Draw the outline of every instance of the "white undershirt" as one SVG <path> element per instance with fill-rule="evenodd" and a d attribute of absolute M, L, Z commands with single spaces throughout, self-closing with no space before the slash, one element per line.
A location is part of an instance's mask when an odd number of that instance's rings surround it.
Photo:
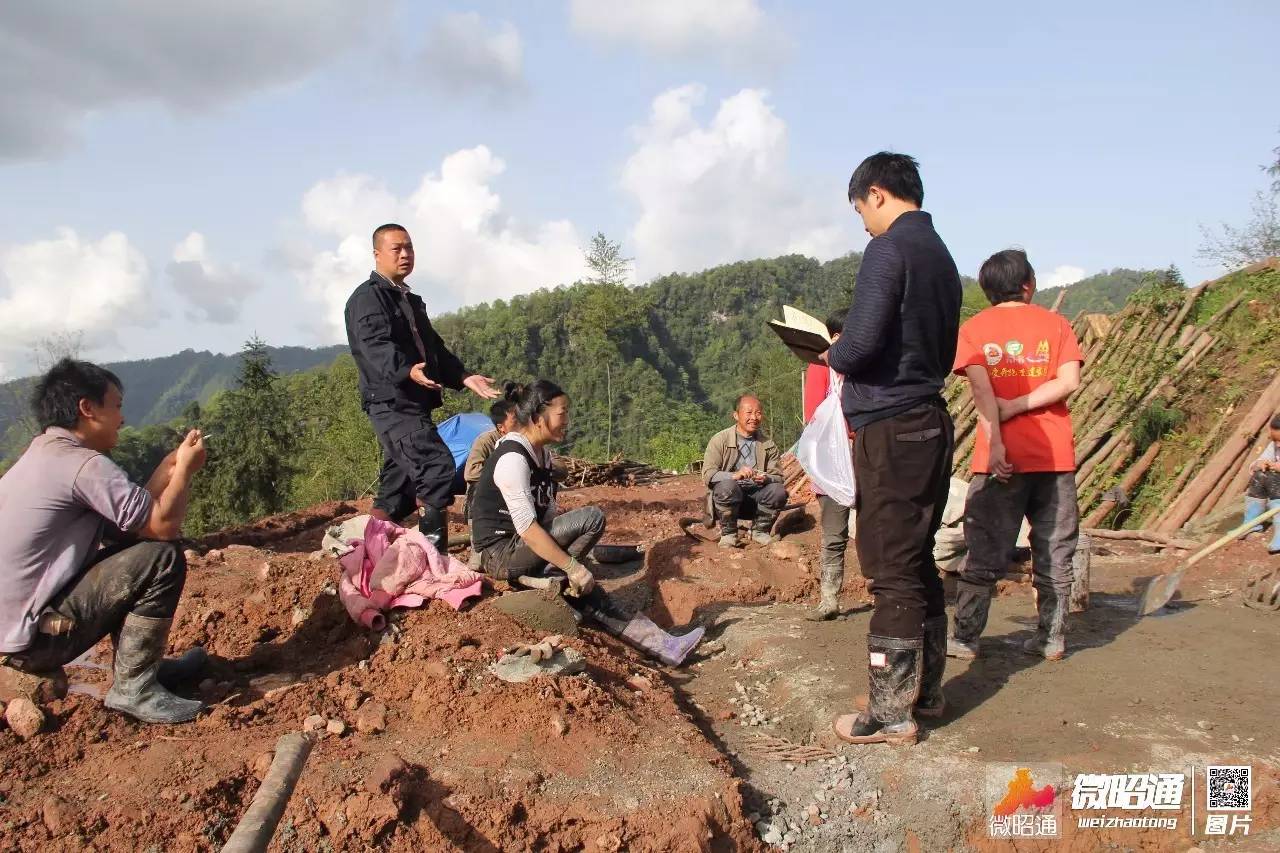
<path fill-rule="evenodd" d="M 554 497 L 544 519 L 538 519 L 531 491 L 531 470 L 527 459 L 520 453 L 507 453 L 497 460 L 494 470 L 494 482 L 502 495 L 517 535 L 522 535 L 536 520 L 546 526 L 558 512 Z M 512 441 L 520 443 L 535 460 L 540 460 L 543 467 L 551 468 L 553 458 L 549 449 L 538 450 L 520 432 L 511 432 L 501 438 L 495 448 L 495 453 L 502 443 Z"/>

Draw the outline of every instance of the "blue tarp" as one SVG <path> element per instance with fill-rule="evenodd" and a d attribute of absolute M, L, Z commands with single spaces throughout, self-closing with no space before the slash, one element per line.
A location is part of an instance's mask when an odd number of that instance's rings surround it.
<path fill-rule="evenodd" d="M 480 413 L 464 413 L 448 418 L 437 426 L 439 434 L 452 453 L 457 470 L 454 481 L 454 494 L 465 494 L 465 485 L 463 479 L 463 469 L 467 457 L 476 438 L 483 433 L 493 428 L 493 424 L 488 415 Z"/>

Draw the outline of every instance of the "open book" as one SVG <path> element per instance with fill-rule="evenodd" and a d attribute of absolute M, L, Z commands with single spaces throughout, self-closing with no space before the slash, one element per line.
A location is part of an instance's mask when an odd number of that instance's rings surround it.
<path fill-rule="evenodd" d="M 794 354 L 803 361 L 816 364 L 820 362 L 819 356 L 828 349 L 831 343 L 825 324 L 807 313 L 788 305 L 783 305 L 783 320 L 769 320 L 769 325 Z"/>

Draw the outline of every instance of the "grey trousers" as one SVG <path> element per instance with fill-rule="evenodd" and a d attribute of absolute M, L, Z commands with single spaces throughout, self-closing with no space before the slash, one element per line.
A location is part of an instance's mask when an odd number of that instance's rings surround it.
<path fill-rule="evenodd" d="M 15 668 L 30 672 L 42 672 L 55 669 L 77 658 L 104 637 L 115 632 L 129 613 L 152 618 L 171 618 L 175 612 L 185 582 L 187 566 L 181 549 L 173 542 L 144 541 L 136 544 L 106 548 L 99 551 L 92 563 L 55 596 L 42 616 L 40 631 L 27 649 L 9 656 L 7 663 Z"/>
<path fill-rule="evenodd" d="M 1033 583 L 1037 588 L 1055 592 L 1065 600 L 1069 596 L 1073 578 L 1073 560 L 1079 537 L 1079 519 L 1074 472 L 1014 474 L 1005 484 L 988 475 L 975 475 L 970 484 L 965 507 L 964 528 L 968 554 L 962 574 L 963 581 L 977 585 L 993 586 L 1005 573 L 1024 517 L 1029 521 L 1033 564 Z"/>
<path fill-rule="evenodd" d="M 820 515 L 822 565 L 843 566 L 849 538 L 849 524 L 851 507 L 845 506 L 825 495 L 819 495 L 818 500 Z"/>

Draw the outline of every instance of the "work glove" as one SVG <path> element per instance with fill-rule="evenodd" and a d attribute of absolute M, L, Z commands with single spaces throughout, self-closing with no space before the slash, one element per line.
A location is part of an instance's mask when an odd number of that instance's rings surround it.
<path fill-rule="evenodd" d="M 553 635 L 545 638 L 537 644 L 531 644 L 521 643 L 512 648 L 509 653 L 515 656 L 528 655 L 534 664 L 551 658 L 561 646 L 563 642 L 561 635 Z"/>

